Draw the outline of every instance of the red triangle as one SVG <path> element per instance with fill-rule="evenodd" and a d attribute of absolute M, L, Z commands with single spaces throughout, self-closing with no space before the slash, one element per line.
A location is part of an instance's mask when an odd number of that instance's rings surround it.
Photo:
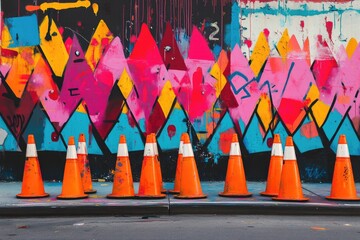
<path fill-rule="evenodd" d="M 145 60 L 150 63 L 153 64 L 159 64 L 163 63 L 162 57 L 160 56 L 159 51 L 157 45 L 146 24 L 142 24 L 141 30 L 134 47 L 129 58 L 131 60 Z"/>
<path fill-rule="evenodd" d="M 180 70 L 187 70 L 184 60 L 181 54 L 177 44 L 173 33 L 172 28 L 169 22 L 167 22 L 166 27 L 166 29 L 160 45 L 160 52 L 164 62 L 167 69 Z"/>

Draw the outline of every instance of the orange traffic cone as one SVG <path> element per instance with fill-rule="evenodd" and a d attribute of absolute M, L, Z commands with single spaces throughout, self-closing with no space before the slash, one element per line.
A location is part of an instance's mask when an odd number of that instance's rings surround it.
<path fill-rule="evenodd" d="M 28 137 L 28 141 L 26 151 L 26 158 L 25 162 L 21 193 L 17 194 L 16 197 L 21 198 L 37 198 L 46 197 L 50 194 L 45 193 L 43 181 L 37 154 L 36 146 L 34 137 L 31 133 Z"/>
<path fill-rule="evenodd" d="M 183 150 L 183 146 L 184 134 L 182 134 L 180 140 L 178 155 L 176 171 L 175 175 L 174 188 L 173 190 L 169 190 L 169 193 L 178 194 L 180 193 L 181 173 L 182 166 Z"/>
<path fill-rule="evenodd" d="M 202 191 L 200 182 L 197 168 L 192 148 L 188 134 L 185 134 L 183 141 L 183 155 L 182 164 L 181 177 L 180 190 L 180 194 L 175 196 L 175 198 L 183 199 L 187 199 L 206 198 L 207 196 Z"/>
<path fill-rule="evenodd" d="M 245 173 L 242 160 L 240 147 L 239 144 L 237 134 L 233 134 L 232 139 L 230 150 L 230 154 L 228 164 L 224 190 L 222 193 L 219 193 L 219 196 L 228 197 L 248 197 L 252 195 L 247 189 Z"/>
<path fill-rule="evenodd" d="M 77 155 L 76 150 L 74 138 L 73 136 L 69 137 L 67 152 L 63 180 L 62 190 L 61 194 L 56 197 L 59 199 L 79 199 L 89 197 L 84 192 L 84 190 L 81 178 L 77 159 Z"/>
<path fill-rule="evenodd" d="M 78 164 L 82 181 L 83 182 L 84 192 L 89 194 L 94 193 L 96 193 L 96 190 L 92 188 L 92 180 L 91 175 L 90 168 L 87 151 L 85 135 L 81 133 L 79 137 L 78 147 L 77 150 Z"/>
<path fill-rule="evenodd" d="M 126 141 L 125 135 L 121 135 L 118 146 L 117 157 L 115 172 L 113 183 L 113 189 L 111 194 L 107 195 L 108 198 L 131 198 L 135 197 L 134 191 L 132 174 Z"/>
<path fill-rule="evenodd" d="M 327 196 L 326 199 L 333 200 L 358 201 L 360 199 L 357 195 L 355 185 L 348 147 L 345 135 L 340 135 L 338 143 L 336 158 L 333 176 L 330 196 Z"/>
<path fill-rule="evenodd" d="M 308 201 L 309 199 L 304 197 L 303 195 L 299 172 L 292 137 L 288 136 L 286 142 L 284 153 L 284 163 L 282 169 L 280 184 L 279 193 L 277 197 L 273 197 L 273 200 L 284 201 Z"/>
<path fill-rule="evenodd" d="M 157 143 L 156 139 L 156 135 L 157 134 L 153 133 L 151 134 L 154 139 L 153 140 L 153 144 L 155 157 L 156 161 L 155 160 L 156 165 L 156 169 L 158 181 L 158 183 L 162 193 L 166 193 L 167 191 L 167 190 L 163 188 L 162 172 L 161 169 L 160 161 L 158 156 L 159 156 Z"/>
<path fill-rule="evenodd" d="M 161 193 L 160 185 L 159 184 L 158 175 L 155 156 L 154 149 L 154 138 L 152 134 L 148 134 L 146 140 L 144 152 L 144 156 L 142 164 L 142 168 L 141 173 L 138 193 L 136 196 L 140 198 L 164 198 L 167 196 Z"/>
<path fill-rule="evenodd" d="M 268 171 L 267 184 L 265 191 L 260 193 L 261 195 L 268 196 L 277 196 L 279 191 L 281 174 L 283 162 L 283 151 L 281 142 L 279 134 L 275 134 L 274 137 L 271 154 L 269 169 Z"/>

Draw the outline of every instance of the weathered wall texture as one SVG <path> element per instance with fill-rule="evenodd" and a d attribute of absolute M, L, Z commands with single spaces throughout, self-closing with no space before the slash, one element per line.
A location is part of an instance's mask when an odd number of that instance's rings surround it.
<path fill-rule="evenodd" d="M 360 1 L 277 0 L 243 1 L 219 0 L 143 0 L 124 1 L 102 0 L 62 1 L 2 0 L 0 78 L 0 144 L 2 151 L 0 179 L 18 179 L 21 174 L 27 135 L 31 133 L 35 135 L 38 150 L 44 158 L 42 168 L 46 179 L 61 179 L 67 139 L 72 135 L 86 134 L 94 176 L 110 178 L 120 133 L 125 134 L 134 161 L 133 170 L 138 173 L 146 134 L 152 132 L 157 134 L 163 173 L 166 179 L 173 179 L 177 150 L 181 133 L 190 132 L 202 178 L 207 179 L 221 179 L 225 176 L 226 161 L 232 134 L 237 133 L 240 137 L 248 178 L 261 180 L 266 177 L 273 134 L 278 132 L 283 140 L 290 134 L 294 139 L 303 180 L 326 181 L 331 177 L 338 136 L 346 134 L 355 170 L 355 178 L 359 180 L 360 132 L 360 48 L 357 41 L 360 37 Z"/>

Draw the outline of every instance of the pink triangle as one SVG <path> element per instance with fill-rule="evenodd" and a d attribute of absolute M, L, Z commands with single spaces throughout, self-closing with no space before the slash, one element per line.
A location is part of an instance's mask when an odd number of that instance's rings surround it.
<path fill-rule="evenodd" d="M 129 74 L 129 72 L 125 56 L 123 51 L 123 47 L 119 37 L 115 37 L 112 41 L 107 47 L 98 64 L 95 70 L 94 75 L 97 80 L 109 86 L 108 93 L 110 93 L 112 86 L 115 82 L 121 75 L 124 69 L 125 68 Z"/>
<path fill-rule="evenodd" d="M 189 59 L 199 59 L 204 60 L 215 61 L 214 56 L 210 49 L 208 45 L 208 43 L 196 26 L 193 26 L 193 28 L 190 40 L 188 56 Z"/>

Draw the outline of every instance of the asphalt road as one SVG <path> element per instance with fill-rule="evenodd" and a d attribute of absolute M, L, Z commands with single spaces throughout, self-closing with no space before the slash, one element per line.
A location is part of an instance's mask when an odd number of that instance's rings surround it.
<path fill-rule="evenodd" d="M 344 239 L 348 240 L 355 239 L 360 239 L 360 217 L 328 216 L 285 216 L 233 215 L 218 216 L 214 215 L 180 215 L 176 216 L 100 217 L 33 218 L 0 218 L 0 240 L 25 239 L 29 240 L 56 239 L 93 240 L 120 239 L 159 240 L 184 239 L 188 240 L 199 239 L 229 239 L 233 240 L 240 239 L 263 239 L 319 240 Z"/>

